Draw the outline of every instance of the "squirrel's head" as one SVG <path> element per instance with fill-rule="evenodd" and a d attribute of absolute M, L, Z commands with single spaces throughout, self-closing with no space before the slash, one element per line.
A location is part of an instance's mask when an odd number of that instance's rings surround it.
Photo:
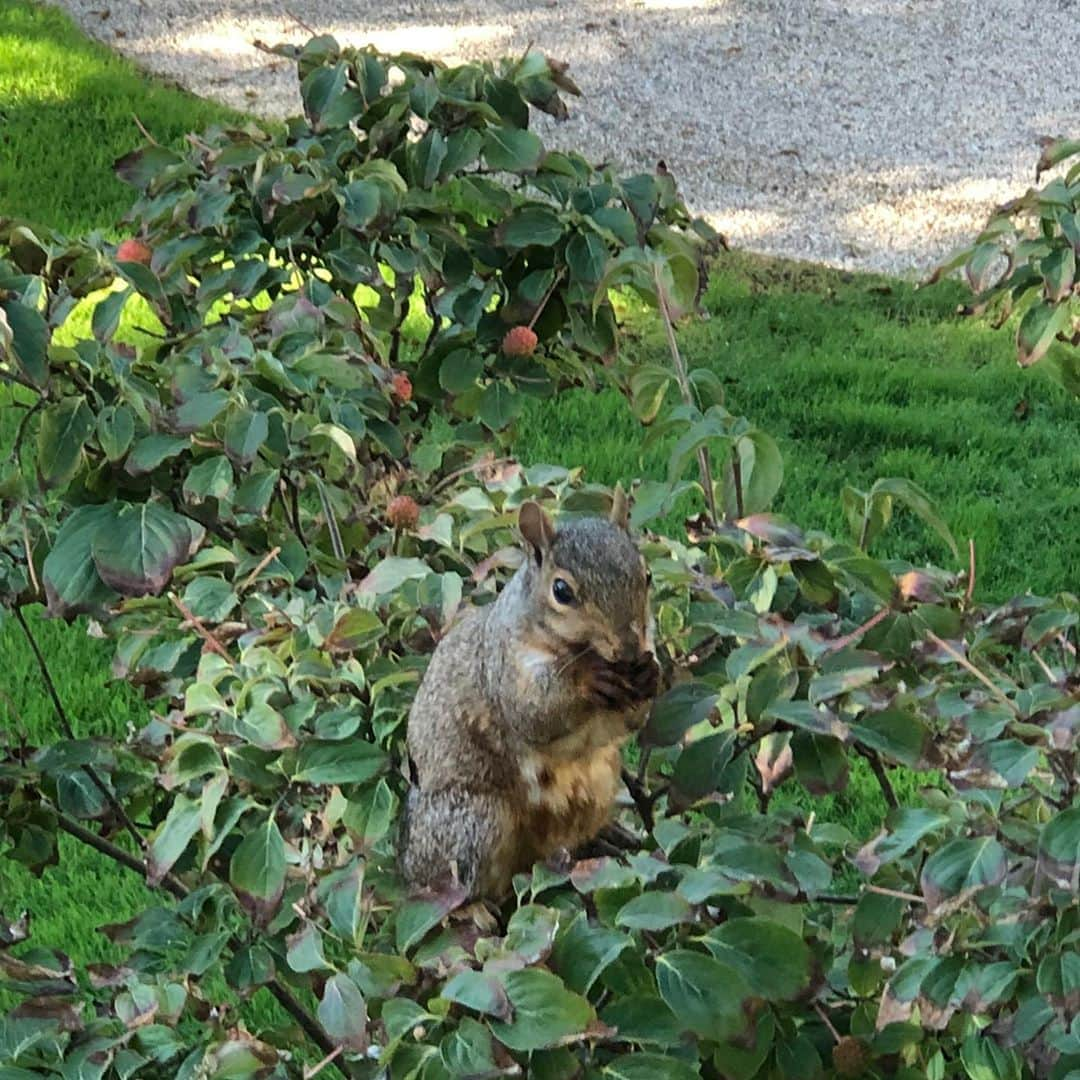
<path fill-rule="evenodd" d="M 576 519 L 557 528 L 540 506 L 529 500 L 519 510 L 519 528 L 527 549 L 526 581 L 537 629 L 566 648 L 590 645 L 607 660 L 634 658 L 653 649 L 653 626 L 648 597 L 650 578 L 647 565 L 628 532 L 628 504 L 622 489 L 617 487 L 610 517 Z"/>

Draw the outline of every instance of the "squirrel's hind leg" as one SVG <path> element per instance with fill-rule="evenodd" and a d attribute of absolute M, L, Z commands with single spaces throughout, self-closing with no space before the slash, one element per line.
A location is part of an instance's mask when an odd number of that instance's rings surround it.
<path fill-rule="evenodd" d="M 495 897 L 509 885 L 510 867 L 503 868 L 502 852 L 508 838 L 509 824 L 506 808 L 497 797 L 451 788 L 428 793 L 413 786 L 408 793 L 404 815 L 400 857 L 402 872 L 410 888 L 441 889 L 456 883 L 466 889 L 470 897 Z"/>

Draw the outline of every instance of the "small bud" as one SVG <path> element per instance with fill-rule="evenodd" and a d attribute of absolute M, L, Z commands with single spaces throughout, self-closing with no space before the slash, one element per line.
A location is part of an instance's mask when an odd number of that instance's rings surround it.
<path fill-rule="evenodd" d="M 152 254 L 151 249 L 141 240 L 128 238 L 117 247 L 116 258 L 118 262 L 131 262 L 149 265 Z"/>
<path fill-rule="evenodd" d="M 508 331 L 502 340 L 502 352 L 509 357 L 526 357 L 532 355 L 536 348 L 538 339 L 534 331 L 529 326 L 519 325 Z"/>
<path fill-rule="evenodd" d="M 393 498 L 387 507 L 387 519 L 393 528 L 401 530 L 407 530 L 415 528 L 419 519 L 419 507 L 414 499 L 406 495 L 400 495 Z"/>
<path fill-rule="evenodd" d="M 402 402 L 407 403 L 411 400 L 413 392 L 411 380 L 407 374 L 399 371 L 394 373 L 391 379 L 391 383 L 394 393 Z"/>
<path fill-rule="evenodd" d="M 856 1078 L 863 1075 L 870 1063 L 871 1054 L 868 1048 L 862 1040 L 851 1036 L 845 1036 L 834 1046 L 832 1054 L 834 1067 L 839 1077 Z"/>

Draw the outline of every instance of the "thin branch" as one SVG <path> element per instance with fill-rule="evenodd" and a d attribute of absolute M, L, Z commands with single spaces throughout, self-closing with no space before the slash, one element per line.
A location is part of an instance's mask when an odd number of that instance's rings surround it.
<path fill-rule="evenodd" d="M 159 142 L 154 138 L 141 121 L 137 114 L 132 114 L 135 125 L 146 140 L 153 146 L 160 146 Z"/>
<path fill-rule="evenodd" d="M 539 305 L 527 325 L 528 329 L 532 330 L 564 275 L 564 268 L 560 268 L 549 287 L 542 298 Z"/>
<path fill-rule="evenodd" d="M 950 644 L 939 637 L 933 631 L 927 630 L 927 638 L 944 651 L 987 688 L 996 698 L 1010 709 L 1015 715 L 1020 716 L 1020 711 L 1018 707 L 996 684 L 967 658 Z"/>
<path fill-rule="evenodd" d="M 315 1019 L 311 1017 L 289 988 L 275 977 L 266 986 L 279 1003 L 294 1019 L 312 1042 L 332 1061 L 335 1049 L 334 1045 Z M 118 864 L 139 874 L 146 881 L 146 868 L 141 861 L 119 847 L 57 811 L 57 822 L 60 829 Z M 172 875 L 167 875 L 159 885 L 177 899 L 184 899 L 190 892 L 186 886 Z M 234 952 L 243 947 L 242 943 L 236 936 L 230 936 L 229 943 Z"/>
<path fill-rule="evenodd" d="M 51 675 L 46 659 L 19 605 L 14 610 L 16 619 L 33 653 L 40 673 L 62 729 L 68 739 L 74 741 L 76 737 L 74 730 Z M 140 849 L 146 849 L 145 839 L 111 789 L 92 766 L 84 764 L 81 769 L 105 800 L 116 817 L 133 838 Z"/>
<path fill-rule="evenodd" d="M 312 1080 L 338 1057 L 343 1052 L 343 1047 L 339 1046 L 314 1066 L 310 1068 L 305 1067 L 303 1074 L 303 1080 Z"/>
<path fill-rule="evenodd" d="M 910 903 L 923 905 L 927 902 L 923 897 L 916 894 L 909 893 L 871 884 L 865 885 L 865 891 L 906 901 Z"/>
<path fill-rule="evenodd" d="M 832 642 L 827 647 L 828 652 L 839 651 L 858 640 L 871 629 L 879 623 L 891 613 L 891 608 L 886 607 L 880 610 L 873 616 L 847 635 Z"/>
<path fill-rule="evenodd" d="M 233 660 L 228 652 L 205 625 L 184 603 L 175 593 L 169 592 L 169 599 L 183 617 L 184 623 L 194 629 L 197 633 L 206 643 L 211 650 L 223 658 L 232 666 Z"/>
<path fill-rule="evenodd" d="M 271 551 L 264 556 L 257 565 L 240 586 L 239 590 L 241 593 L 247 590 L 255 581 L 263 570 L 281 553 L 281 546 L 275 546 Z"/>
<path fill-rule="evenodd" d="M 455 482 L 459 478 L 470 473 L 474 473 L 484 469 L 492 469 L 507 464 L 513 463 L 514 459 L 510 457 L 505 457 L 489 460 L 481 460 L 455 470 L 445 476 L 430 492 L 429 499 L 433 500 L 437 495 Z"/>
<path fill-rule="evenodd" d="M 31 407 L 22 416 L 9 456 L 9 461 L 21 465 L 21 455 L 22 443 L 28 423 L 33 415 L 45 404 L 46 399 L 43 395 L 38 397 Z"/>
<path fill-rule="evenodd" d="M 29 575 L 36 595 L 41 595 L 42 590 L 36 574 L 34 565 L 28 528 L 24 519 L 22 523 L 22 530 L 24 547 Z"/>
<path fill-rule="evenodd" d="M 736 506 L 736 518 L 741 519 L 744 515 L 744 501 L 741 462 L 736 444 L 731 446 L 731 463 L 733 484 Z"/>
<path fill-rule="evenodd" d="M 974 539 L 969 537 L 969 567 L 967 584 L 964 599 L 964 608 L 970 606 L 976 582 L 976 555 Z"/>
<path fill-rule="evenodd" d="M 655 823 L 655 818 L 653 810 L 655 802 L 663 793 L 663 789 L 651 794 L 647 792 L 643 784 L 625 768 L 622 768 L 622 779 L 648 832 L 652 833 Z"/>
<path fill-rule="evenodd" d="M 681 395 L 685 405 L 692 406 L 694 401 L 686 367 L 678 346 L 667 298 L 657 269 L 654 273 L 660 310 L 662 315 L 668 345 Z M 714 529 L 720 521 L 715 499 L 714 487 L 708 451 L 702 446 L 697 452 L 701 484 Z"/>
<path fill-rule="evenodd" d="M 820 1018 L 838 1045 L 841 1041 L 841 1036 L 830 1020 L 826 1012 L 818 1002 L 814 1002 L 814 1008 Z"/>
<path fill-rule="evenodd" d="M 887 805 L 891 809 L 899 809 L 899 803 L 886 769 L 879 755 L 872 750 L 858 747 L 858 752 L 869 761 L 872 770 L 878 782 Z"/>

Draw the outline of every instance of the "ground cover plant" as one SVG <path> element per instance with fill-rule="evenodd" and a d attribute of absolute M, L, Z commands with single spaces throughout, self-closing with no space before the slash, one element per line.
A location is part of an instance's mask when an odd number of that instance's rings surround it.
<path fill-rule="evenodd" d="M 498 157 L 507 146 L 532 149 L 514 94 L 554 108 L 551 72 L 537 58 L 509 73 L 494 112 L 462 105 L 463 89 L 489 82 L 403 59 L 404 83 L 377 100 L 363 92 L 385 62 L 316 41 L 301 58 L 310 118 L 281 142 L 250 133 L 207 135 L 179 160 L 153 146 L 121 167 L 144 191 L 135 215 L 143 249 L 10 230 L 3 287 L 8 377 L 18 384 L 21 459 L 38 467 L 35 483 L 5 473 L 5 597 L 18 608 L 44 593 L 57 614 L 87 609 L 116 646 L 118 670 L 153 702 L 154 719 L 130 741 L 63 739 L 41 750 L 13 734 L 5 753 L 3 815 L 13 854 L 36 870 L 52 861 L 57 829 L 97 845 L 177 899 L 109 931 L 126 961 L 80 974 L 23 940 L 28 928 L 12 918 L 0 958 L 8 985 L 30 997 L 2 1031 L 15 1067 L 138 1075 L 286 1075 L 298 1071 L 297 1035 L 281 1025 L 252 1035 L 237 1023 L 236 998 L 269 983 L 332 1068 L 355 1073 L 606 1075 L 810 1075 L 824 1064 L 848 1073 L 1066 1075 L 1075 1065 L 1075 599 L 1029 600 L 988 612 L 972 602 L 967 577 L 887 562 L 764 514 L 780 488 L 780 456 L 770 436 L 725 411 L 715 375 L 684 362 L 674 337 L 664 366 L 612 355 L 615 327 L 591 360 L 611 284 L 633 288 L 671 324 L 695 307 L 706 250 L 662 179 L 605 180 L 574 158 Z M 467 593 L 481 603 L 504 571 L 515 504 L 536 495 L 570 513 L 604 508 L 609 494 L 561 467 L 523 469 L 488 452 L 522 397 L 607 375 L 672 450 L 666 479 L 637 489 L 635 519 L 645 529 L 680 497 L 700 511 L 676 539 L 649 536 L 664 659 L 672 686 L 653 714 L 631 782 L 637 852 L 538 869 L 500 919 L 455 910 L 452 894 L 403 903 L 391 865 L 402 716 L 425 655 Z M 841 789 L 856 755 L 869 762 L 890 802 L 894 764 L 939 770 L 947 793 L 893 812 L 882 836 L 857 837 L 798 810 L 763 813 L 780 784 L 814 793 Z M 427 171 L 439 145 L 466 130 L 482 136 L 462 175 Z M 416 272 L 440 321 L 417 342 L 406 333 Z M 856 540 L 867 541 L 883 517 L 883 498 L 849 508 Z M 917 488 L 893 481 L 886 493 L 938 524 Z M 124 286 L 93 297 L 90 321 L 70 303 L 120 273 Z M 511 181 L 468 176 L 492 156 Z M 148 334 L 116 334 L 126 304 Z M 518 347 L 525 322 L 541 337 L 531 357 Z M 63 333 L 68 319 L 93 333 L 76 343 Z M 368 253 L 379 274 L 351 279 Z"/>

